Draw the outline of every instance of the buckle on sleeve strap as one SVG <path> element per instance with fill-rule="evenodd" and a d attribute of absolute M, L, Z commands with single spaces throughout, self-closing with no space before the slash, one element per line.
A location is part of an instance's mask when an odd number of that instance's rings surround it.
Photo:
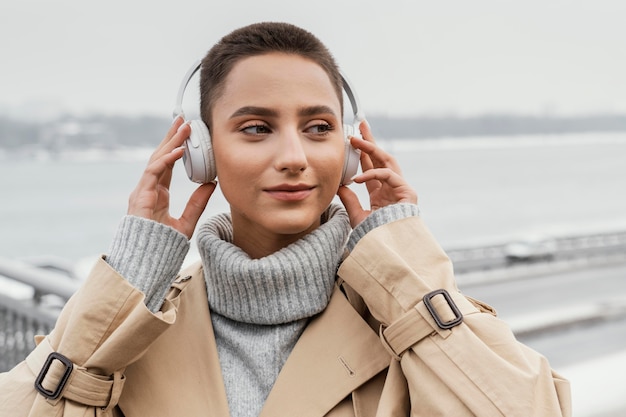
<path fill-rule="evenodd" d="M 450 295 L 445 289 L 439 289 L 426 294 L 423 298 L 423 302 L 440 329 L 450 329 L 460 324 L 463 320 L 463 316 L 459 309 Z M 446 302 L 454 317 L 448 320 L 444 320 L 439 313 L 441 307 L 445 307 Z M 445 304 L 434 298 L 438 295 L 442 295 L 445 302 Z"/>
<path fill-rule="evenodd" d="M 33 373 L 38 375 L 35 381 L 35 389 L 49 401 L 57 402 L 65 398 L 84 405 L 98 407 L 106 410 L 116 406 L 122 392 L 126 377 L 120 372 L 115 372 L 109 376 L 104 376 L 91 373 L 83 367 L 73 364 L 71 360 L 58 352 L 54 351 L 48 340 L 45 337 L 26 359 L 26 363 Z"/>
<path fill-rule="evenodd" d="M 50 400 L 54 400 L 60 397 L 73 371 L 73 362 L 63 355 L 57 352 L 51 352 L 44 363 L 38 376 L 35 381 L 35 389 L 45 397 Z M 44 382 L 49 373 L 50 372 L 52 378 L 48 378 L 48 380 L 57 380 L 56 386 L 50 389 L 44 387 Z"/>
<path fill-rule="evenodd" d="M 463 320 L 463 316 L 480 312 L 477 308 L 463 296 L 459 294 L 455 300 L 445 289 L 439 289 L 426 294 L 418 304 L 388 326 L 382 325 L 379 330 L 381 342 L 395 360 L 400 360 L 405 351 L 425 338 L 436 333 L 442 334 L 449 333 L 449 329 L 459 325 Z"/>

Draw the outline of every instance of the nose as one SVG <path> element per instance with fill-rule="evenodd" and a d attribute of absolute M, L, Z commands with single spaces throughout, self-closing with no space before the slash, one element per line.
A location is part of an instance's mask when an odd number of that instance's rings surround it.
<path fill-rule="evenodd" d="M 308 162 L 303 141 L 297 130 L 290 129 L 289 131 L 282 135 L 281 134 L 277 144 L 275 162 L 275 166 L 278 171 L 292 173 L 298 173 L 304 171 L 308 166 Z"/>

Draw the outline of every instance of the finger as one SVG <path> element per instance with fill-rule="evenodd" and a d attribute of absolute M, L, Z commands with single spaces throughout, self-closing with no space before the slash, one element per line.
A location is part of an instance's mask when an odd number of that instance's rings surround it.
<path fill-rule="evenodd" d="M 165 137 L 160 144 L 155 150 L 148 161 L 148 165 L 143 175 L 138 184 L 138 188 L 144 188 L 151 189 L 158 186 L 168 190 L 171 184 L 172 173 L 175 162 L 182 157 L 183 153 L 182 142 L 190 135 L 189 126 L 181 116 L 177 116 L 174 120 L 170 128 Z M 157 195 L 161 196 L 164 194 L 160 193 Z"/>
<path fill-rule="evenodd" d="M 355 227 L 366 214 L 358 198 L 357 194 L 346 186 L 342 186 L 338 189 L 337 193 L 349 216 L 352 227 Z"/>
<path fill-rule="evenodd" d="M 369 124 L 366 120 L 362 120 L 360 124 L 359 125 L 359 130 L 363 139 L 371 143 L 376 143 L 375 139 L 371 131 Z"/>
<path fill-rule="evenodd" d="M 354 182 L 359 183 L 365 182 L 370 193 L 372 207 L 376 206 L 381 207 L 385 205 L 400 202 L 412 203 L 417 204 L 417 194 L 415 191 L 402 176 L 390 169 L 386 168 L 378 168 L 366 172 L 353 178 Z M 376 196 L 374 199 L 372 191 L 376 191 Z M 375 185 L 370 187 L 370 183 Z"/>
<path fill-rule="evenodd" d="M 361 134 L 361 138 L 356 137 L 357 140 L 366 141 L 364 142 L 376 143 L 372 133 L 369 125 L 366 120 L 362 120 L 359 125 L 359 130 Z M 367 152 L 361 152 L 361 160 L 362 170 L 366 170 L 371 169 L 374 167 L 372 160 Z"/>
<path fill-rule="evenodd" d="M 364 148 L 364 152 L 368 155 L 374 166 L 381 167 L 395 165 L 397 168 L 397 163 L 393 157 L 379 146 L 377 144 L 369 124 L 365 119 L 360 124 L 359 128 L 362 138 L 357 138 L 357 140 L 361 140 L 361 144 Z"/>
<path fill-rule="evenodd" d="M 340 186 L 337 193 L 344 206 L 349 211 L 347 212 L 353 211 L 362 210 L 362 207 L 358 198 L 357 194 L 349 188 L 345 186 Z"/>
<path fill-rule="evenodd" d="M 366 154 L 367 157 L 362 158 L 361 162 L 366 164 L 362 170 L 374 168 L 383 168 L 385 167 L 390 168 L 399 173 L 401 173 L 400 168 L 395 158 L 390 154 L 374 143 L 357 137 L 351 137 L 351 145 L 360 150 L 362 154 Z"/>
<path fill-rule="evenodd" d="M 204 211 L 207 205 L 209 200 L 216 188 L 217 184 L 216 182 L 211 182 L 201 185 L 193 192 L 180 218 L 181 223 L 184 225 L 184 233 L 190 238 L 200 217 Z"/>
<path fill-rule="evenodd" d="M 169 190 L 173 173 L 173 169 L 176 162 L 183 156 L 184 152 L 184 147 L 180 146 L 175 148 L 167 154 L 166 163 L 166 168 L 160 176 L 159 181 L 159 185 Z"/>
<path fill-rule="evenodd" d="M 369 155 L 366 151 L 361 151 L 360 154 L 360 162 L 362 171 L 364 171 L 375 168 L 374 167 L 374 165 Z M 359 141 L 363 142 L 363 140 L 355 137 L 351 137 L 350 139 L 351 143 L 352 146 L 358 149 L 362 149 L 360 148 L 359 147 Z"/>
<path fill-rule="evenodd" d="M 181 116 L 177 116 L 173 121 L 168 131 L 157 147 L 155 149 L 150 157 L 150 161 L 151 161 L 157 158 L 157 154 L 164 148 L 178 131 L 184 123 L 184 119 Z"/>
<path fill-rule="evenodd" d="M 169 188 L 173 168 L 176 161 L 182 157 L 183 149 L 179 147 L 164 155 L 160 158 L 150 162 L 146 168 L 137 185 L 137 189 L 145 189 L 154 190 L 159 185 Z"/>
<path fill-rule="evenodd" d="M 149 163 L 157 159 L 170 152 L 176 148 L 182 146 L 183 142 L 188 138 L 191 132 L 191 129 L 188 123 L 184 121 L 180 116 L 175 121 L 163 140 L 155 150 L 151 156 Z"/>
<path fill-rule="evenodd" d="M 357 183 L 361 183 L 373 181 L 378 181 L 386 184 L 394 188 L 403 186 L 408 184 L 400 174 L 389 168 L 376 168 L 374 169 L 368 170 L 354 177 L 353 181 Z"/>
<path fill-rule="evenodd" d="M 166 142 L 177 132 L 181 125 L 185 123 L 185 121 L 183 117 L 179 115 L 175 117 L 171 124 L 170 128 L 161 143 L 165 143 Z"/>

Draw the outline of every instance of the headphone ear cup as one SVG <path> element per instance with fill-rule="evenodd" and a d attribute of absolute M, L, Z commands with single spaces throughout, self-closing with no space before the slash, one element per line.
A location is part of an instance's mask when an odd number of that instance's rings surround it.
<path fill-rule="evenodd" d="M 351 125 L 344 125 L 345 145 L 344 155 L 345 155 L 341 181 L 340 185 L 348 185 L 352 183 L 352 179 L 357 173 L 360 161 L 360 150 L 354 148 L 350 143 L 349 136 L 354 136 L 355 127 Z"/>
<path fill-rule="evenodd" d="M 193 181 L 199 183 L 207 183 L 214 180 L 217 175 L 209 130 L 202 120 L 192 120 L 189 122 L 191 129 L 191 133 L 184 143 L 184 149 L 183 160 L 186 172 L 189 178 Z"/>

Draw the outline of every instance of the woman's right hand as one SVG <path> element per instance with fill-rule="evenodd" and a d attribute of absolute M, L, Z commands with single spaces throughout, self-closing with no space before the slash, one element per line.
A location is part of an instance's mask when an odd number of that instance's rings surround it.
<path fill-rule="evenodd" d="M 183 144 L 185 139 L 189 137 L 191 127 L 179 116 L 174 121 L 166 136 L 154 152 L 136 187 L 129 198 L 128 214 L 153 220 L 169 226 L 191 238 L 197 223 L 216 187 L 216 182 L 209 183 L 200 185 L 191 195 L 180 218 L 173 218 L 170 214 L 170 195 L 169 191 L 174 163 L 183 156 Z"/>

